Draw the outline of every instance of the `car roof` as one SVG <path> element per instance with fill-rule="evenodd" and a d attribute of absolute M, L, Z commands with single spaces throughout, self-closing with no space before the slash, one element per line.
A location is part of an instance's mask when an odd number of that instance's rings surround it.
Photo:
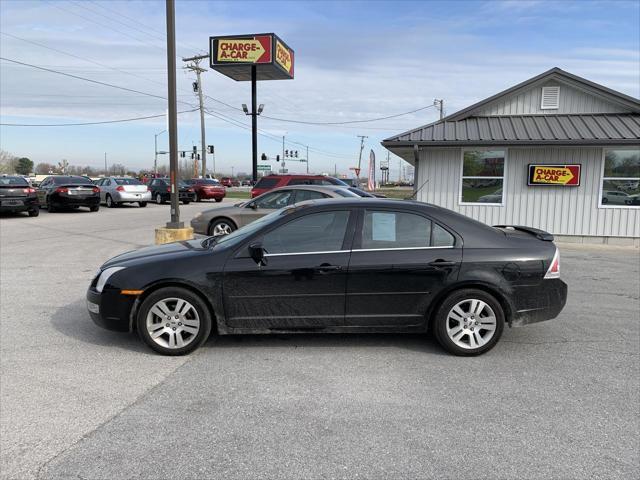
<path fill-rule="evenodd" d="M 284 186 L 272 189 L 264 193 L 270 193 L 275 191 L 294 190 L 304 190 L 315 191 L 324 193 L 328 193 L 335 192 L 336 189 L 343 189 L 348 190 L 347 186 L 335 185 L 292 185 L 288 186 Z"/>

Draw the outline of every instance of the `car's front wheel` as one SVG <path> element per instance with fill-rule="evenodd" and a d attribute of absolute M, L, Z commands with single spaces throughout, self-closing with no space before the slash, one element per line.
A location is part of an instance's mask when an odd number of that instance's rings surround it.
<path fill-rule="evenodd" d="M 147 202 L 138 202 L 139 206 L 139 207 L 143 208 L 147 206 Z"/>
<path fill-rule="evenodd" d="M 212 326 L 211 314 L 203 300 L 196 294 L 186 289 L 178 287 L 166 287 L 155 291 L 144 300 L 137 314 L 137 329 L 143 341 L 158 353 L 174 356 L 188 354 L 195 350 L 209 337 Z"/>
<path fill-rule="evenodd" d="M 237 229 L 235 225 L 230 220 L 224 219 L 219 219 L 212 222 L 209 227 L 208 234 L 211 236 L 216 236 L 227 235 L 231 233 Z"/>
<path fill-rule="evenodd" d="M 505 318 L 503 309 L 499 302 L 491 295 L 484 291 L 473 289 L 465 289 L 454 292 L 446 298 L 437 311 L 433 323 L 436 339 L 445 350 L 456 355 L 467 356 L 479 355 L 486 352 L 495 346 L 502 334 L 504 328 Z"/>

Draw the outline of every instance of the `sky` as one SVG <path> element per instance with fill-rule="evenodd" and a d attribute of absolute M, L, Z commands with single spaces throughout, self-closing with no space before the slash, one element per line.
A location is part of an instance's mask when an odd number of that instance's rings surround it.
<path fill-rule="evenodd" d="M 385 138 L 438 119 L 433 99 L 444 99 L 445 111 L 449 114 L 556 66 L 635 97 L 640 97 L 640 1 L 566 1 L 510 0 L 492 1 L 244 2 L 176 1 L 177 54 L 182 57 L 208 53 L 208 36 L 275 32 L 295 51 L 295 79 L 258 82 L 258 102 L 266 105 L 259 121 L 258 152 L 272 158 L 282 153 L 282 135 L 288 149 L 298 150 L 301 159 L 309 145 L 309 165 L 311 172 L 347 174 L 357 164 L 361 135 L 366 135 L 363 158 L 372 148 L 379 160 L 388 154 L 379 143 Z M 159 115 L 156 119 L 103 125 L 59 127 L 0 127 L 0 149 L 41 162 L 56 163 L 65 157 L 71 164 L 102 167 L 105 153 L 109 163 L 120 163 L 137 170 L 154 166 L 154 136 L 166 128 L 167 91 L 165 5 L 163 1 L 52 1 L 0 0 L 0 57 L 143 92 L 133 93 L 0 60 L 0 123 L 40 124 L 93 122 Z M 206 143 L 215 145 L 217 173 L 250 172 L 251 156 L 250 118 L 244 115 L 240 105 L 251 103 L 249 82 L 237 82 L 211 69 L 203 74 L 203 91 L 206 96 Z M 179 149 L 200 145 L 199 112 L 179 114 Z M 191 85 L 195 78 L 178 59 L 178 110 L 193 110 L 198 104 Z M 337 126 L 318 126 L 271 120 L 265 116 L 301 121 L 322 122 L 368 120 L 423 108 L 429 108 L 387 120 Z M 391 155 L 391 179 L 397 178 L 400 159 Z M 304 172 L 306 164 L 287 162 L 289 172 Z M 167 133 L 158 134 L 159 150 L 168 150 Z M 160 155 L 159 164 L 168 164 L 167 155 Z"/>

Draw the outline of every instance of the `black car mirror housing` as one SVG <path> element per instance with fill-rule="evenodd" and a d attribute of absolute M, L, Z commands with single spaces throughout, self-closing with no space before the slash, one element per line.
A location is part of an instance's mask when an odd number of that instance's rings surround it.
<path fill-rule="evenodd" d="M 250 257 L 260 266 L 266 265 L 266 261 L 265 252 L 261 242 L 256 242 L 249 245 L 248 249 Z"/>

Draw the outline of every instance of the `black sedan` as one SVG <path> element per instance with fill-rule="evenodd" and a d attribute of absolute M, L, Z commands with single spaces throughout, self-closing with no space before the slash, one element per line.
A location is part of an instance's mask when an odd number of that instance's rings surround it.
<path fill-rule="evenodd" d="M 36 191 L 27 181 L 24 177 L 18 176 L 1 175 L 0 178 L 0 212 L 5 213 L 14 213 L 26 211 L 31 218 L 39 215 L 39 203 Z"/>
<path fill-rule="evenodd" d="M 170 200 L 171 190 L 171 184 L 169 178 L 155 178 L 149 184 L 149 189 L 151 192 L 151 198 L 158 204 L 162 204 Z M 179 201 L 182 201 L 185 205 L 196 201 L 197 197 L 194 188 L 183 181 L 178 181 L 178 191 Z"/>
<path fill-rule="evenodd" d="M 491 227 L 448 210 L 418 202 L 366 199 L 308 201 L 280 209 L 226 236 L 174 243 L 125 253 L 106 262 L 97 273 L 87 292 L 88 309 L 95 324 L 117 331 L 137 330 L 142 339 L 157 352 L 174 356 L 194 351 L 213 331 L 216 335 L 295 332 L 432 332 L 445 350 L 458 355 L 476 355 L 489 351 L 498 341 L 505 325 L 520 325 L 552 319 L 564 308 L 568 287 L 559 277 L 559 255 L 551 234 L 527 227 Z"/>
<path fill-rule="evenodd" d="M 41 206 L 47 206 L 49 213 L 65 208 L 71 208 L 88 207 L 91 212 L 97 212 L 100 207 L 100 190 L 88 177 L 80 176 L 76 176 L 56 175 L 45 178 L 39 186 L 37 190 L 37 195 Z"/>

